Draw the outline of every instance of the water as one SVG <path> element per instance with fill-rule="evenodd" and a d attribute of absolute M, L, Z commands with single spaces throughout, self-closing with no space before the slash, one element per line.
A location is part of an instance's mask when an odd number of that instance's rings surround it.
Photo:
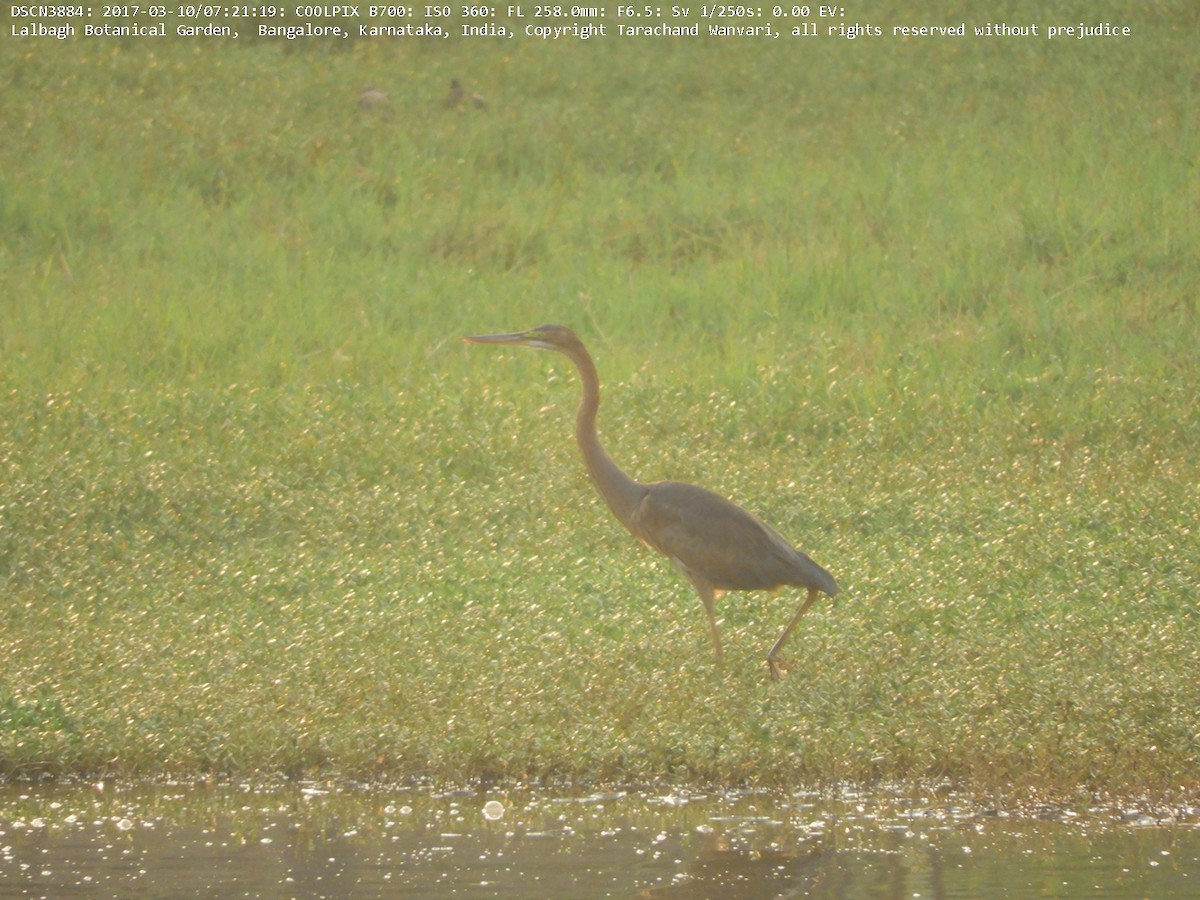
<path fill-rule="evenodd" d="M 1200 891 L 1200 807 L 1159 810 L 1133 807 L 1039 808 L 1009 811 L 980 807 L 946 790 L 807 793 L 604 791 L 569 796 L 527 789 L 452 790 L 312 785 L 11 785 L 0 788 L 0 898 L 17 897 L 330 897 L 664 897 L 668 898 L 871 897 L 1193 897 Z"/>

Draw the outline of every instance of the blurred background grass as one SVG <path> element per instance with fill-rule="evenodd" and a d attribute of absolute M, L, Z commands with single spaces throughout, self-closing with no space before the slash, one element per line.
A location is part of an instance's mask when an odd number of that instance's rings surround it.
<path fill-rule="evenodd" d="M 92 41 L 8 44 L 0 63 L 0 584 L 0 772 L 254 772 L 713 780 L 739 783 L 946 776 L 977 784 L 1195 791 L 1200 749 L 1196 308 L 1200 237 L 1194 4 L 1059 4 L 1054 16 L 1128 22 L 1136 33 L 1123 41 L 932 40 L 475 42 L 348 41 L 339 49 Z M 461 334 L 530 327 L 549 320 L 574 326 L 591 346 L 607 389 L 600 427 L 614 457 L 636 477 L 696 480 L 752 508 L 834 572 L 846 593 L 794 635 L 792 678 L 772 688 L 761 658 L 799 598 L 733 594 L 721 602 L 731 659 L 724 672 L 712 667 L 701 610 L 688 585 L 624 534 L 593 495 L 568 437 L 577 384 L 563 360 L 460 346 Z M 488 109 L 444 106 L 452 77 L 488 97 Z M 366 113 L 356 105 L 364 84 L 386 92 L 388 105 Z M 879 3 L 872 17 L 908 21 L 907 4 Z M 1038 4 L 1014 4 L 1005 16 L 1046 21 Z M 956 19 L 954 4 L 933 4 L 926 19 Z"/>

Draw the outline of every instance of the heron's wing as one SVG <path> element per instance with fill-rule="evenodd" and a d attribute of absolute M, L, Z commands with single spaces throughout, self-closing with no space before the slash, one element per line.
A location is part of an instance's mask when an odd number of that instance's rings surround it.
<path fill-rule="evenodd" d="M 639 538 L 673 560 L 691 580 L 705 582 L 716 588 L 728 590 L 773 589 L 786 584 L 809 586 L 831 593 L 837 589 L 828 572 L 794 548 L 769 526 L 728 500 L 701 487 L 675 482 L 660 482 L 651 485 L 633 516 L 632 529 Z"/>

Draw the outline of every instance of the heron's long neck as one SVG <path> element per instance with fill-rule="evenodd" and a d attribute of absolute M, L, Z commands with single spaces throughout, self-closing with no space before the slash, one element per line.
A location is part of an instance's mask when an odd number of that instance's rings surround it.
<path fill-rule="evenodd" d="M 569 356 L 577 367 L 581 380 L 582 396 L 576 419 L 576 437 L 588 472 L 602 497 L 619 521 L 629 529 L 634 511 L 645 493 L 645 487 L 625 474 L 609 457 L 602 446 L 597 434 L 596 419 L 600 401 L 599 381 L 593 361 L 583 348 Z"/>

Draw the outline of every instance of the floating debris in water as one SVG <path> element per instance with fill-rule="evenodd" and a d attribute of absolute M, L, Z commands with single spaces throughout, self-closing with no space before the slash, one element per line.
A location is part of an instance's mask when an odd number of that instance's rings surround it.
<path fill-rule="evenodd" d="M 503 817 L 505 810 L 504 806 L 499 801 L 491 800 L 486 803 L 483 808 L 483 814 L 484 818 L 490 821 L 497 821 Z"/>

